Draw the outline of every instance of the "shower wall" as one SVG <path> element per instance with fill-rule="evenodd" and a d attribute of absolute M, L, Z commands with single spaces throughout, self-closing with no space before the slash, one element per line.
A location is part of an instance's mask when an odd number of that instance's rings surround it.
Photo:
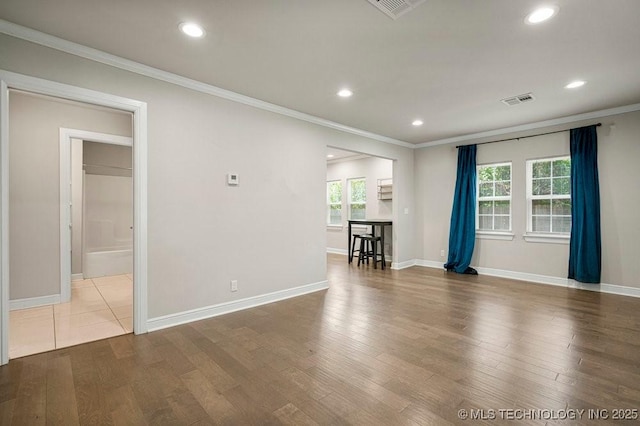
<path fill-rule="evenodd" d="M 85 243 L 84 252 L 102 251 L 131 248 L 133 243 L 132 232 L 133 205 L 132 178 L 128 177 L 90 174 L 86 173 L 85 178 Z"/>
<path fill-rule="evenodd" d="M 133 235 L 133 191 L 131 167 L 132 161 L 131 147 L 97 143 L 85 141 L 83 145 L 84 178 L 83 189 L 83 235 L 83 274 L 86 279 L 97 276 L 131 273 L 133 268 L 132 259 Z"/>

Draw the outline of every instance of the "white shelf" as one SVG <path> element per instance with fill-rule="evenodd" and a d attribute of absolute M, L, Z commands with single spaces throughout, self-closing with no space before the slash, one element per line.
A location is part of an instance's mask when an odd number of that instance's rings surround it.
<path fill-rule="evenodd" d="M 393 184 L 391 178 L 384 179 L 377 179 L 378 196 L 378 200 L 391 200 L 393 197 Z"/>

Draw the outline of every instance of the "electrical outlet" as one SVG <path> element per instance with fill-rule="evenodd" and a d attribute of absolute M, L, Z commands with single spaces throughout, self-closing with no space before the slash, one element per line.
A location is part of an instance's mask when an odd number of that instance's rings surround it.
<path fill-rule="evenodd" d="M 445 251 L 443 250 L 440 251 L 440 256 L 443 257 L 445 256 Z"/>
<path fill-rule="evenodd" d="M 230 285 L 230 291 L 232 292 L 236 292 L 238 289 L 238 281 L 236 280 L 231 280 Z"/>

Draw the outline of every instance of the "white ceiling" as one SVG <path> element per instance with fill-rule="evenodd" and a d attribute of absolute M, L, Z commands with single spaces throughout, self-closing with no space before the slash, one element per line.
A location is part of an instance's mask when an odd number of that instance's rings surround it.
<path fill-rule="evenodd" d="M 183 76 L 352 127 L 416 144 L 620 106 L 640 102 L 640 0 L 549 0 L 560 8 L 557 17 L 538 26 L 524 25 L 524 17 L 542 3 L 537 0 L 430 0 L 394 21 L 364 0 L 195 0 L 187 1 L 161 0 L 1 0 L 0 17 L 5 20 Z M 179 22 L 194 20 L 205 26 L 208 35 L 202 40 L 187 39 L 177 29 Z M 536 101 L 508 108 L 499 100 L 533 91 Z M 584 87 L 571 91 L 563 87 L 575 78 L 589 81 Z M 335 92 L 346 85 L 355 92 L 351 99 L 338 98 Z M 423 119 L 423 127 L 410 126 L 415 117 Z"/>
<path fill-rule="evenodd" d="M 369 158 L 369 155 L 343 150 L 331 147 L 327 147 L 327 163 L 336 162 L 350 160 L 355 160 L 365 158 Z"/>

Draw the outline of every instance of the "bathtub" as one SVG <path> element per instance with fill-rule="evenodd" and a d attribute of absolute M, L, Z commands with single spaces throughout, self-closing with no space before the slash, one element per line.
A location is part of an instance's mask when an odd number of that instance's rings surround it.
<path fill-rule="evenodd" d="M 83 275 L 84 279 L 106 276 L 129 274 L 133 272 L 133 251 L 130 247 L 123 249 L 118 249 L 94 251 L 85 253 L 83 261 Z"/>

